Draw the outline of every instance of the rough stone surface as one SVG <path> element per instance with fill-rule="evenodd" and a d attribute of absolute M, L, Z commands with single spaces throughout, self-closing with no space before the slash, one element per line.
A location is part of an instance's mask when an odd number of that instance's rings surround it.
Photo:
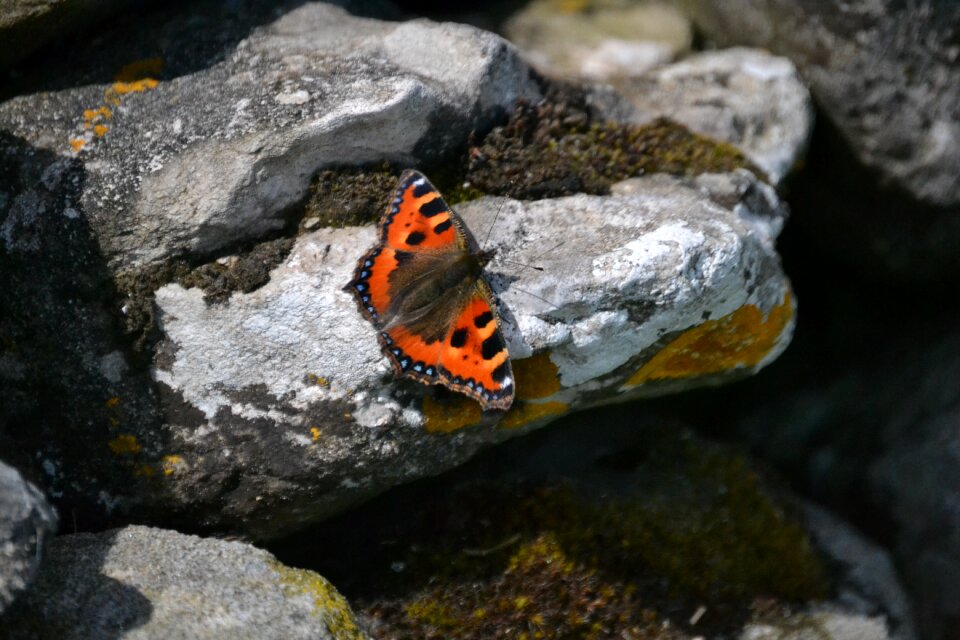
<path fill-rule="evenodd" d="M 934 0 L 911 3 L 882 0 L 845 4 L 840 10 L 835 2 L 820 0 L 799 3 L 788 0 L 737 0 L 730 2 L 687 0 L 683 3 L 698 24 L 711 38 L 724 45 L 739 44 L 761 47 L 790 58 L 798 65 L 820 107 L 849 145 L 860 162 L 923 202 L 942 207 L 956 207 L 960 202 L 960 49 L 956 40 L 956 26 L 960 21 L 960 7 L 956 3 Z"/>
<path fill-rule="evenodd" d="M 332 4 L 312 3 L 293 8 L 216 53 L 220 58 L 192 73 L 167 72 L 164 58 L 132 60 L 116 73 L 114 84 L 94 83 L 15 97 L 0 105 L 0 127 L 38 149 L 81 159 L 84 175 L 80 203 L 112 267 L 141 265 L 173 256 L 204 254 L 284 228 L 288 209 L 306 197 L 310 178 L 323 166 L 393 160 L 404 163 L 448 153 L 461 145 L 470 131 L 490 124 L 519 98 L 535 99 L 540 95 L 527 67 L 510 44 L 490 33 L 462 25 L 414 21 L 394 23 L 355 16 Z M 190 49 L 196 39 L 211 37 L 181 15 L 164 24 L 165 50 Z"/>
<path fill-rule="evenodd" d="M 807 503 L 804 508 L 806 526 L 814 543 L 829 559 L 838 575 L 834 600 L 847 612 L 864 616 L 859 625 L 864 628 L 864 637 L 888 637 L 892 640 L 912 640 L 916 638 L 910 601 L 901 583 L 889 552 L 863 537 L 848 523 L 811 503 Z M 882 636 L 871 629 L 885 629 Z"/>
<path fill-rule="evenodd" d="M 921 323 L 896 322 L 899 338 L 889 340 L 880 353 L 843 366 L 833 376 L 824 376 L 822 367 L 810 378 L 794 367 L 772 373 L 769 384 L 782 386 L 787 379 L 797 386 L 788 396 L 757 405 L 733 420 L 735 431 L 761 454 L 790 472 L 814 497 L 859 518 L 860 524 L 888 543 L 913 603 L 919 637 L 948 640 L 960 621 L 960 545 L 956 536 L 960 528 L 960 448 L 957 437 L 960 412 L 960 345 L 953 312 L 936 324 L 927 318 Z M 824 347 L 807 344 L 812 349 L 822 361 Z M 872 315 L 852 315 L 851 320 L 872 321 Z M 753 389 L 749 397 L 764 397 L 765 390 Z M 876 351 L 878 343 L 871 341 L 869 348 Z"/>
<path fill-rule="evenodd" d="M 599 81 L 609 81 L 636 76 L 655 66 L 668 62 L 690 49 L 692 41 L 692 30 L 688 19 L 671 4 L 656 2 L 586 2 L 575 8 L 567 8 L 549 0 L 540 0 L 529 4 L 510 18 L 504 26 L 505 35 L 524 52 L 524 56 L 540 71 L 551 76 L 569 79 L 587 79 Z"/>
<path fill-rule="evenodd" d="M 771 622 L 758 622 L 748 624 L 740 636 L 740 640 L 892 640 L 882 619 L 874 618 L 825 609 L 788 616 L 783 619 Z"/>
<path fill-rule="evenodd" d="M 268 553 L 246 544 L 184 535 L 166 530 L 134 526 L 94 534 L 71 534 L 52 540 L 48 559 L 33 588 L 4 621 L 6 639 L 59 638 L 66 640 L 93 638 L 113 638 L 129 640 L 182 639 L 218 640 L 224 638 L 261 639 L 361 640 L 366 637 L 357 627 L 348 604 L 330 583 L 316 573 L 285 567 Z"/>
<path fill-rule="evenodd" d="M 422 400 L 426 387 L 394 381 L 372 331 L 341 287 L 350 279 L 356 260 L 374 240 L 374 227 L 321 230 L 302 236 L 265 287 L 248 294 L 234 293 L 225 305 L 206 305 L 201 291 L 172 284 L 157 290 L 156 299 L 163 334 L 153 372 L 169 412 L 169 431 L 161 450 L 144 451 L 142 458 L 176 455 L 180 461 L 163 480 L 178 502 L 189 504 L 203 496 L 218 506 L 205 513 L 208 523 L 243 528 L 261 536 L 276 535 L 278 522 L 316 519 L 397 483 L 455 466 L 486 442 L 503 439 L 523 430 L 498 428 L 471 429 L 442 439 L 425 432 L 454 430 L 482 421 L 476 403 Z M 492 283 L 503 304 L 504 333 L 514 361 L 519 401 L 501 425 L 534 427 L 571 409 L 639 396 L 659 394 L 748 374 L 775 358 L 790 340 L 793 310 L 788 286 L 772 246 L 785 214 L 771 189 L 745 172 L 686 180 L 656 175 L 621 184 L 610 197 L 577 196 L 525 203 L 488 198 L 458 207 L 469 227 L 485 230 L 500 209 L 488 243 L 507 259 L 543 267 L 544 272 L 494 262 Z"/>
<path fill-rule="evenodd" d="M 13 468 L 0 461 L 0 615 L 22 590 L 29 585 L 39 567 L 47 540 L 56 531 L 57 517 L 55 511 L 49 506 L 41 493 L 35 486 L 28 482 Z"/>
<path fill-rule="evenodd" d="M 793 64 L 787 59 L 754 49 L 735 48 L 696 54 L 684 60 L 617 83 L 615 93 L 597 88 L 593 98 L 596 108 L 611 119 L 643 124 L 660 117 L 668 117 L 685 125 L 694 131 L 738 146 L 775 183 L 779 183 L 803 157 L 813 128 L 814 112 L 810 95 Z"/>

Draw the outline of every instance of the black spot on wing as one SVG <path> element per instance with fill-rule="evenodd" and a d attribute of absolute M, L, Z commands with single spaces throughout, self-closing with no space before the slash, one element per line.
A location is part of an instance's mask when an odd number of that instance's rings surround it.
<path fill-rule="evenodd" d="M 413 258 L 413 254 L 409 252 L 401 251 L 394 251 L 395 259 L 398 267 L 408 262 Z"/>
<path fill-rule="evenodd" d="M 452 227 L 452 221 L 449 219 L 437 225 L 433 228 L 434 232 L 439 235 L 443 233 Z"/>
<path fill-rule="evenodd" d="M 499 331 L 495 331 L 493 334 L 483 341 L 481 353 L 483 358 L 487 361 L 503 350 L 505 346 L 501 335 Z"/>
<path fill-rule="evenodd" d="M 467 329 L 462 327 L 453 331 L 451 335 L 450 341 L 450 345 L 456 348 L 461 348 L 465 345 L 467 338 Z"/>
<path fill-rule="evenodd" d="M 428 202 L 427 202 L 420 206 L 419 211 L 424 217 L 431 217 L 447 211 L 447 207 L 442 198 L 438 197 Z"/>
<path fill-rule="evenodd" d="M 477 328 L 482 329 L 493 320 L 493 314 L 489 311 L 485 311 L 479 315 L 474 318 L 474 323 Z"/>
<path fill-rule="evenodd" d="M 424 234 L 418 231 L 413 232 L 409 233 L 406 239 L 406 244 L 413 246 L 419 245 L 426 237 Z"/>
<path fill-rule="evenodd" d="M 505 378 L 509 369 L 509 360 L 506 360 L 494 369 L 491 375 L 493 380 L 498 383 L 501 383 Z"/>
<path fill-rule="evenodd" d="M 416 184 L 413 191 L 413 195 L 415 198 L 419 198 L 433 191 L 430 184 L 425 181 L 420 184 Z"/>

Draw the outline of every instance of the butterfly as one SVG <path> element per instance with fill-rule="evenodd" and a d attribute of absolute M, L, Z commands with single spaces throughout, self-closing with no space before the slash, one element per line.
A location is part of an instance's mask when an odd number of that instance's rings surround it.
<path fill-rule="evenodd" d="M 353 293 L 363 316 L 375 326 L 381 347 L 397 375 L 426 384 L 441 384 L 478 401 L 483 410 L 507 411 L 514 398 L 514 381 L 509 354 L 501 331 L 495 297 L 482 271 L 496 251 L 481 249 L 463 222 L 424 175 L 414 170 L 407 170 L 399 177 L 393 198 L 379 221 L 377 243 L 359 260 L 352 280 L 343 288 Z"/>

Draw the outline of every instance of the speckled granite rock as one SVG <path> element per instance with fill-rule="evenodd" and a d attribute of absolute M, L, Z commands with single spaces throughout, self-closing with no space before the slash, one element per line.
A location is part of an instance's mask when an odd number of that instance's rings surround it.
<path fill-rule="evenodd" d="M 41 150 L 81 160 L 84 173 L 79 202 L 111 266 L 133 266 L 175 256 L 202 254 L 284 228 L 289 207 L 305 199 L 310 178 L 320 167 L 387 160 L 410 163 L 426 157 L 439 157 L 461 144 L 472 129 L 485 126 L 521 98 L 536 99 L 540 92 L 512 45 L 494 35 L 468 26 L 415 21 L 396 23 L 357 17 L 332 4 L 312 3 L 290 8 L 273 21 L 254 29 L 234 46 L 216 53 L 222 58 L 193 73 L 166 78 L 163 58 L 140 59 L 113 71 L 116 81 L 19 96 L 0 104 L 0 128 Z M 212 37 L 180 15 L 164 27 L 176 42 L 165 42 L 165 49 L 189 48 L 196 39 Z"/>
<path fill-rule="evenodd" d="M 156 291 L 162 337 L 153 371 L 170 421 L 162 448 L 146 447 L 130 458 L 165 469 L 164 490 L 181 504 L 210 502 L 203 519 L 207 525 L 243 528 L 257 536 L 274 536 L 279 522 L 305 522 L 323 517 L 392 485 L 453 467 L 486 443 L 511 437 L 574 409 L 600 403 L 665 393 L 751 374 L 777 356 L 789 341 L 794 316 L 790 290 L 772 246 L 785 214 L 772 190 L 745 172 L 685 180 L 659 175 L 619 184 L 611 197 L 576 196 L 525 203 L 488 198 L 457 207 L 469 226 L 484 230 L 501 208 L 489 242 L 506 258 L 543 267 L 543 273 L 502 263 L 493 265 L 493 284 L 503 303 L 504 331 L 513 359 L 519 400 L 497 428 L 463 429 L 482 422 L 478 404 L 467 400 L 437 401 L 420 385 L 394 381 L 372 331 L 341 287 L 350 279 L 356 260 L 374 240 L 374 228 L 323 229 L 302 236 L 265 286 L 249 294 L 234 293 L 225 304 L 206 305 L 202 291 L 171 284 Z M 441 438 L 430 433 L 455 430 L 456 434 Z M 562 242 L 574 248 L 550 251 Z"/>
<path fill-rule="evenodd" d="M 956 26 L 960 20 L 960 7 L 956 3 L 932 0 L 905 4 L 891 0 L 846 4 L 840 10 L 835 2 L 816 0 L 800 3 L 789 0 L 738 0 L 727 2 L 685 0 L 683 4 L 708 36 L 725 45 L 738 44 L 762 47 L 796 62 L 825 115 L 832 121 L 859 161 L 917 199 L 943 208 L 960 206 L 960 80 L 960 52 L 956 40 Z"/>
<path fill-rule="evenodd" d="M 362 640 L 366 637 L 355 624 L 349 605 L 331 584 L 315 573 L 286 567 L 266 552 L 243 543 L 199 538 L 161 529 L 134 526 L 95 534 L 73 534 L 60 537 L 51 542 L 49 557 L 33 588 L 4 621 L 5 637 L 13 640 L 56 637 L 64 639 L 111 638 L 130 640 L 176 639 L 219 640 L 223 638 L 258 639 Z"/>
<path fill-rule="evenodd" d="M 725 50 L 704 52 L 617 83 L 615 93 L 598 89 L 594 93 L 594 102 L 600 112 L 615 120 L 636 123 L 645 123 L 659 117 L 668 117 L 687 126 L 693 131 L 736 145 L 759 167 L 765 171 L 772 182 L 779 183 L 803 157 L 813 128 L 814 112 L 811 96 L 790 60 L 755 49 L 735 48 Z"/>
<path fill-rule="evenodd" d="M 17 595 L 29 585 L 37 571 L 44 554 L 45 544 L 56 530 L 57 518 L 56 514 L 36 487 L 22 478 L 17 470 L 0 461 L 0 615 L 13 602 Z"/>

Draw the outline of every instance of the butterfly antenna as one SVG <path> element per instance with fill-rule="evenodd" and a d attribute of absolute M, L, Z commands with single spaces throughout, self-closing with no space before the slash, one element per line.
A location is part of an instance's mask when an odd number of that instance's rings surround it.
<path fill-rule="evenodd" d="M 497 220 L 504 205 L 506 200 L 506 196 L 504 196 L 498 208 L 494 218 L 489 227 L 483 242 L 481 246 L 485 247 L 488 241 L 493 228 Z"/>
<path fill-rule="evenodd" d="M 561 307 L 552 301 L 531 292 L 527 290 L 519 288 L 520 287 L 511 286 L 511 289 L 521 292 L 547 303 L 556 309 Z"/>
<path fill-rule="evenodd" d="M 539 271 L 544 271 L 544 267 L 535 266 L 528 264 L 504 258 L 500 258 L 500 261 L 507 263 L 514 264 L 523 267 L 533 269 Z"/>

